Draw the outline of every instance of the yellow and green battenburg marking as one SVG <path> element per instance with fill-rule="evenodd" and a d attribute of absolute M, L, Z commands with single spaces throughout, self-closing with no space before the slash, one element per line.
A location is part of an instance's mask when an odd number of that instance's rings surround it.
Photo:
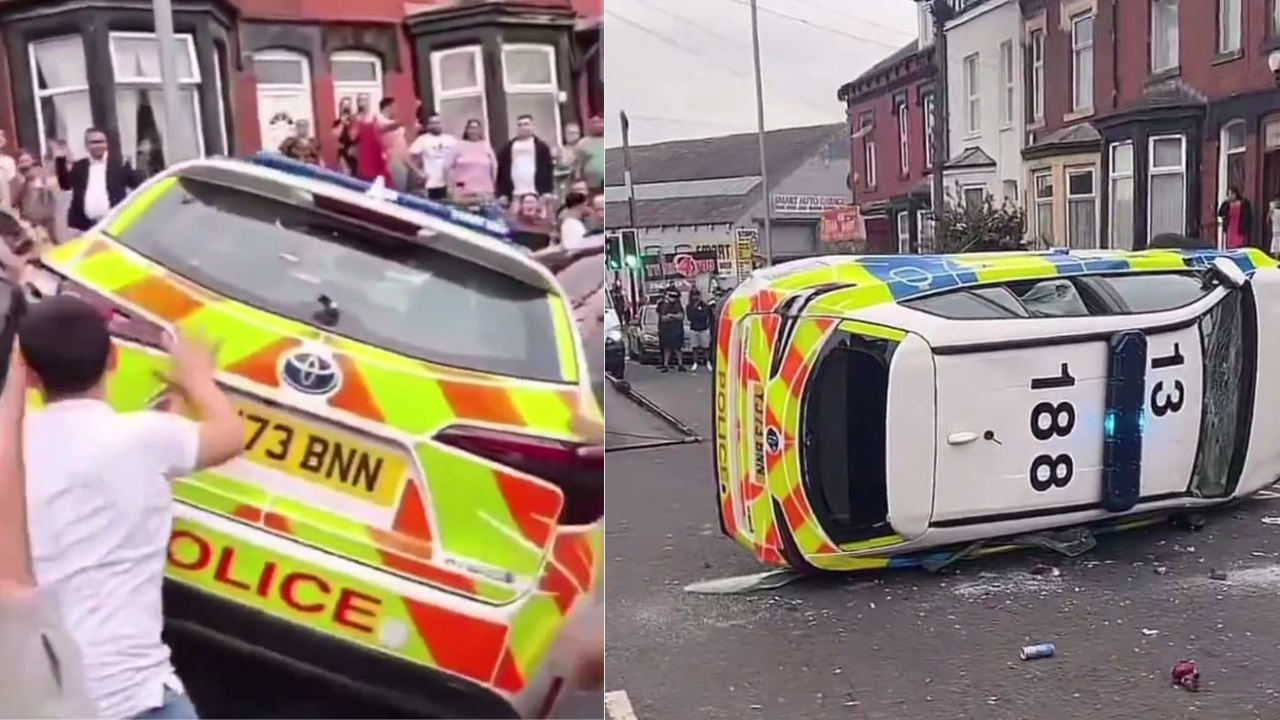
<path fill-rule="evenodd" d="M 468 644 L 454 633 L 420 627 L 417 640 L 434 648 L 419 659 L 510 692 L 519 692 L 524 678 L 536 670 L 570 609 L 595 587 L 601 528 L 556 529 L 559 491 L 536 479 L 501 472 L 445 450 L 424 438 L 446 425 L 472 421 L 550 437 L 573 438 L 575 412 L 602 417 L 593 395 L 578 384 L 580 363 L 571 314 L 563 298 L 550 297 L 562 378 L 560 384 L 514 381 L 426 363 L 323 333 L 317 329 L 208 293 L 106 238 L 87 236 L 54 248 L 44 260 L 54 271 L 175 327 L 200 330 L 217 342 L 219 370 L 267 385 L 268 395 L 278 384 L 278 360 L 304 340 L 328 344 L 345 364 L 348 383 L 329 401 L 336 413 L 346 412 L 423 440 L 408 447 L 421 466 L 424 477 L 406 481 L 403 502 L 424 506 L 401 527 L 404 505 L 391 531 L 376 529 L 333 512 L 282 497 L 219 472 L 203 472 L 175 483 L 175 496 L 186 504 L 300 540 L 353 560 L 497 605 L 515 603 L 505 624 L 475 631 L 498 639 L 463 656 L 450 643 Z M 167 359 L 156 351 L 125 343 L 108 388 L 110 401 L 123 411 L 147 408 L 162 395 Z M 108 230 L 117 235 L 176 184 L 168 179 L 149 187 L 120 212 Z M 438 564 L 443 555 L 541 584 L 524 596 L 510 583 Z M 577 582 L 561 581 L 556 558 L 568 537 L 576 554 L 590 557 L 590 571 Z M 491 652 L 492 679 L 469 659 Z M 440 610 L 413 605 L 411 614 L 422 621 Z M 466 627 L 467 617 L 450 621 Z"/>
<path fill-rule="evenodd" d="M 1097 251 L 1074 253 L 1017 252 L 935 256 L 836 257 L 800 263 L 794 272 L 774 276 L 766 283 L 754 278 L 725 300 L 717 346 L 718 359 L 727 367 L 733 353 L 731 343 L 748 337 L 735 366 L 728 371 L 737 376 L 736 416 L 740 419 L 727 435 L 742 477 L 720 477 L 721 515 L 731 516 L 730 483 L 736 484 L 754 527 L 738 527 L 732 516 L 724 519 L 731 535 L 765 563 L 782 564 L 776 522 L 785 522 L 800 551 L 816 568 L 831 570 L 855 570 L 888 566 L 889 558 L 848 555 L 890 548 L 905 542 L 896 534 L 835 547 L 819 526 L 803 491 L 795 436 L 799 431 L 799 400 L 816 352 L 836 326 L 845 331 L 893 341 L 904 340 L 905 331 L 846 318 L 866 308 L 969 285 L 1100 272 L 1160 272 L 1199 267 L 1217 257 L 1226 257 L 1248 272 L 1280 267 L 1280 263 L 1257 249 L 1216 252 L 1155 249 L 1138 252 Z M 749 478 L 753 451 L 763 439 L 745 437 L 746 419 L 753 413 L 753 388 L 763 384 L 770 419 L 782 435 L 781 449 L 766 467 L 767 492 L 753 489 Z M 795 320 L 789 346 L 778 349 L 785 357 L 774 358 L 777 317 L 768 315 L 789 296 L 823 286 L 841 286 L 824 293 L 805 308 L 805 317 Z M 768 378 L 771 365 L 782 364 L 776 377 Z M 782 508 L 782 518 L 775 517 L 774 501 Z"/>

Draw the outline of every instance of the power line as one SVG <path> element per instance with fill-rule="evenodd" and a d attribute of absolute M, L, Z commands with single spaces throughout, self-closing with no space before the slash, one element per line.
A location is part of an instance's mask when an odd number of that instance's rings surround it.
<path fill-rule="evenodd" d="M 750 129 L 744 127 L 743 123 L 712 122 L 704 120 L 696 120 L 666 116 L 628 113 L 629 120 L 636 120 L 661 123 L 676 124 L 682 124 L 712 128 L 728 129 L 729 128 L 740 128 L 740 131 L 745 132 Z"/>
<path fill-rule="evenodd" d="M 688 46 L 636 21 L 621 15 L 611 9 L 605 8 L 606 15 L 611 16 L 619 21 L 660 41 L 667 45 L 715 66 L 742 80 L 754 82 L 752 78 L 738 68 L 718 60 L 713 56 L 709 56 L 702 51 Z M 812 110 L 834 114 L 834 109 L 830 107 L 821 107 L 807 100 L 802 100 L 778 89 L 774 88 L 786 96 L 795 104 L 803 105 Z"/>
<path fill-rule="evenodd" d="M 812 8 L 817 8 L 829 13 L 849 19 L 865 25 L 886 31 L 903 35 L 903 42 L 916 35 L 917 31 L 909 31 L 882 24 L 821 3 L 816 0 L 792 0 Z"/>
<path fill-rule="evenodd" d="M 779 17 L 819 30 L 844 37 L 857 42 L 894 50 L 900 50 L 905 43 L 893 43 L 871 37 L 856 34 L 811 21 L 807 19 L 762 6 L 758 6 L 758 11 Z M 748 0 L 724 0 L 745 7 L 750 7 Z"/>

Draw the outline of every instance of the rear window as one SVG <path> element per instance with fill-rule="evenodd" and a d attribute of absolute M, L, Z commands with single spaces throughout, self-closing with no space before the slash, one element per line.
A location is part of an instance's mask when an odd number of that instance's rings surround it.
<path fill-rule="evenodd" d="M 1201 276 L 1187 274 L 1134 274 L 1086 278 L 1088 283 L 1097 285 L 1123 313 L 1146 313 L 1172 310 L 1189 305 L 1212 293 L 1212 286 L 1205 283 Z"/>
<path fill-rule="evenodd" d="M 439 252 L 342 217 L 207 182 L 182 178 L 117 238 L 136 252 L 211 290 L 264 310 L 368 344 L 427 361 L 481 371 L 544 380 L 561 380 L 552 312 L 547 293 L 478 264 Z M 325 298 L 337 309 L 325 317 Z"/>

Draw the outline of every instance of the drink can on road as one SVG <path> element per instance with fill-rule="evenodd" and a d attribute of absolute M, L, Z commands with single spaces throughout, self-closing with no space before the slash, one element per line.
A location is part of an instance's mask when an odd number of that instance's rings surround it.
<path fill-rule="evenodd" d="M 1020 650 L 1020 656 L 1023 661 L 1032 660 L 1052 657 L 1056 651 L 1056 646 L 1052 643 L 1041 643 L 1022 647 Z"/>

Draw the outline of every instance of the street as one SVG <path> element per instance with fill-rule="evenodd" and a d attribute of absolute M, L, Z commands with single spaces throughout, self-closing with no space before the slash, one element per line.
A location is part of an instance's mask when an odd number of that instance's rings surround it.
<path fill-rule="evenodd" d="M 766 568 L 718 532 L 710 442 L 659 449 L 609 455 L 607 524 L 608 662 L 607 697 L 627 699 L 637 720 L 696 720 L 756 718 L 1010 719 L 1071 720 L 1113 718 L 1280 718 L 1280 627 L 1270 623 L 1280 585 L 1280 527 L 1261 522 L 1268 515 L 1280 515 L 1280 501 L 1269 493 L 1218 513 L 1196 534 L 1162 525 L 1099 539 L 1098 548 L 1075 560 L 1037 551 L 959 564 L 949 575 L 904 571 L 804 579 L 777 590 L 731 595 L 696 595 L 683 590 L 691 582 L 757 573 Z M 706 437 L 711 434 L 712 374 L 662 374 L 632 363 L 627 372 L 634 388 Z M 1193 694 L 1170 684 L 1171 667 L 1181 660 L 1195 661 L 1203 677 L 1202 693 Z M 1018 648 L 1042 642 L 1056 643 L 1056 657 L 1023 662 Z M 608 411 L 611 433 L 627 433 L 622 415 Z"/>

